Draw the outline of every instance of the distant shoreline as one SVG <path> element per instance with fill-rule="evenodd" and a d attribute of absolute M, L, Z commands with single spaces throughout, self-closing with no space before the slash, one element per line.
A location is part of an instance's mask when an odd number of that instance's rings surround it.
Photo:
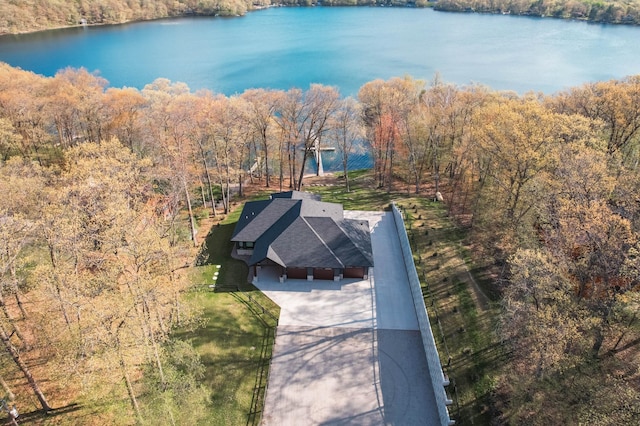
<path fill-rule="evenodd" d="M 360 3 L 352 4 L 347 3 L 351 0 L 309 0 L 313 3 L 307 5 L 280 3 L 261 5 L 254 5 L 239 13 L 233 13 L 221 11 L 211 12 L 191 11 L 184 13 L 146 18 L 139 18 L 121 21 L 103 22 L 90 22 L 65 25 L 57 25 L 34 29 L 28 29 L 17 31 L 3 31 L 0 25 L 0 37 L 23 35 L 56 30 L 89 27 L 98 27 L 114 25 L 121 25 L 162 20 L 195 17 L 211 18 L 216 17 L 224 18 L 241 17 L 251 12 L 272 8 L 285 7 L 395 7 L 406 8 L 406 7 L 429 8 L 434 5 L 427 0 L 384 0 L 390 3 L 386 3 L 376 4 L 377 0 L 353 0 Z"/>
<path fill-rule="evenodd" d="M 12 32 L 0 30 L 0 40 L 4 37 L 15 36 L 67 29 L 120 25 L 192 17 L 218 17 L 225 18 L 245 16 L 247 13 L 277 7 L 402 7 L 432 8 L 434 11 L 456 13 L 499 14 L 527 17 L 546 18 L 602 24 L 634 26 L 640 25 L 640 10 L 638 11 L 637 18 L 629 13 L 623 17 L 613 14 L 605 14 L 599 15 L 593 10 L 589 16 L 576 13 L 570 10 L 556 10 L 554 14 L 545 14 L 544 11 L 533 8 L 514 10 L 510 8 L 504 9 L 497 7 L 472 7 L 477 5 L 474 0 L 463 0 L 459 1 L 443 0 L 432 1 L 428 0 L 384 0 L 389 2 L 377 4 L 377 0 L 326 0 L 311 0 L 312 4 L 306 5 L 280 3 L 263 5 L 253 5 L 240 13 L 218 12 L 213 13 L 194 11 L 172 15 L 108 22 L 90 22 L 21 30 Z M 349 5 L 350 1 L 357 2 Z"/>

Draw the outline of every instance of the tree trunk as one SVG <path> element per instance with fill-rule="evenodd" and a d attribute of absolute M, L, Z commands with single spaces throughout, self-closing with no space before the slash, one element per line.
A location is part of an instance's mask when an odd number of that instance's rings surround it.
<path fill-rule="evenodd" d="M 393 145 L 391 145 L 391 150 L 389 156 L 389 161 L 387 188 L 387 193 L 390 193 L 392 189 L 393 177 L 393 167 L 394 153 L 393 149 L 394 149 Z"/>
<path fill-rule="evenodd" d="M 601 327 L 597 327 L 596 329 L 594 343 L 592 347 L 592 354 L 596 359 L 599 355 L 599 353 L 602 346 L 604 342 L 604 335 L 603 331 Z"/>
<path fill-rule="evenodd" d="M 213 187 L 209 169 L 206 159 L 206 155 L 205 154 L 204 149 L 201 143 L 199 143 L 200 151 L 205 172 L 206 181 L 209 195 L 211 200 L 213 216 L 218 216 L 215 208 L 215 198 L 213 192 Z"/>
<path fill-rule="evenodd" d="M 343 157 L 343 167 L 345 182 L 345 186 L 346 192 L 350 192 L 349 182 L 348 169 L 348 156 L 345 154 Z"/>
<path fill-rule="evenodd" d="M 16 271 L 14 266 L 12 265 L 10 269 L 12 289 L 13 289 L 15 299 L 21 313 L 23 319 L 27 319 L 27 314 L 20 297 L 20 290 L 18 284 L 18 279 L 16 275 Z"/>
<path fill-rule="evenodd" d="M 0 384 L 4 390 L 8 400 L 8 402 L 13 402 L 15 399 L 15 395 L 11 390 L 6 382 L 3 378 L 4 377 L 0 376 Z"/>
<path fill-rule="evenodd" d="M 295 144 L 291 145 L 291 150 L 289 154 L 289 158 L 290 168 L 289 166 L 290 177 L 289 188 L 296 189 L 295 175 L 296 175 L 296 164 Z"/>
<path fill-rule="evenodd" d="M 151 319 L 147 318 L 150 335 L 151 342 L 155 360 L 157 365 L 163 390 L 166 390 L 167 381 L 165 377 L 164 371 L 161 360 L 157 343 L 155 339 L 155 332 L 151 323 Z M 148 305 L 147 307 L 147 313 L 148 311 Z"/>
<path fill-rule="evenodd" d="M 435 189 L 434 198 L 436 198 L 436 194 L 440 191 L 440 174 L 439 176 L 440 166 L 438 154 L 437 149 L 437 147 L 434 151 L 434 156 L 433 169 L 435 184 Z"/>
<path fill-rule="evenodd" d="M 297 189 L 299 191 L 301 191 L 305 169 L 306 161 L 308 157 L 309 149 L 305 148 L 300 168 L 299 177 L 297 184 L 297 186 L 293 189 Z"/>
<path fill-rule="evenodd" d="M 70 320 L 65 308 L 61 290 L 58 281 L 57 264 L 53 244 L 51 243 L 47 245 L 49 245 L 49 253 L 51 262 L 55 275 L 53 280 L 53 284 L 54 288 L 60 307 L 64 319 L 68 329 L 70 333 L 72 333 Z"/>
<path fill-rule="evenodd" d="M 270 186 L 270 173 L 268 161 L 268 143 L 266 133 L 266 128 L 265 128 L 262 135 L 265 167 L 265 175 L 266 187 L 269 188 Z"/>
<path fill-rule="evenodd" d="M 227 195 L 225 191 L 224 180 L 223 182 L 222 176 L 220 176 L 220 180 L 219 182 L 221 193 L 223 209 L 225 215 L 228 211 L 228 204 Z"/>
<path fill-rule="evenodd" d="M 202 204 L 205 208 L 206 206 L 206 198 L 204 189 L 204 185 L 200 179 L 200 188 Z"/>
<path fill-rule="evenodd" d="M 188 187 L 185 179 L 183 176 L 183 185 L 188 209 L 190 229 L 194 247 L 197 247 L 196 233 L 197 233 L 190 198 Z"/>
<path fill-rule="evenodd" d="M 2 310 L 5 317 L 12 326 L 16 335 L 22 342 L 28 351 L 29 347 L 26 341 L 24 336 L 18 326 L 14 322 L 8 310 L 4 300 L 4 296 L 0 290 L 0 306 Z"/>
<path fill-rule="evenodd" d="M 19 353 L 10 340 L 3 326 L 0 323 L 0 337 L 7 351 L 23 374 L 39 401 L 44 411 L 47 412 L 52 410 L 47 401 L 38 384 L 33 377 L 28 367 L 21 357 Z"/>
<path fill-rule="evenodd" d="M 133 390 L 132 384 L 127 371 L 125 362 L 119 347 L 118 348 L 119 355 L 120 359 L 119 362 L 127 390 L 130 401 L 138 419 L 139 423 L 143 423 L 143 420 L 138 403 Z"/>

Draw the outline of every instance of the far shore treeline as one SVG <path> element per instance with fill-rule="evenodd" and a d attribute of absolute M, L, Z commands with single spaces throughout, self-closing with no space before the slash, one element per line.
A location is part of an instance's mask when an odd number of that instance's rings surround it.
<path fill-rule="evenodd" d="M 471 256 L 492 272 L 487 286 L 496 305 L 495 331 L 508 356 L 495 361 L 484 404 L 496 424 L 637 424 L 640 417 L 640 106 L 640 76 L 584 85 L 551 95 L 497 92 L 485 87 L 447 84 L 438 77 L 427 83 L 409 77 L 370 81 L 361 87 L 357 99 L 341 97 L 335 88 L 316 84 L 304 89 L 276 90 L 252 89 L 231 97 L 204 91 L 193 93 L 185 84 L 159 79 L 141 89 L 108 87 L 107 81 L 82 69 L 66 69 L 49 78 L 0 63 L 0 336 L 3 346 L 0 368 L 1 385 L 33 410 L 83 401 L 118 409 L 92 414 L 94 424 L 166 424 L 168 417 L 190 412 L 189 424 L 206 424 L 210 403 L 194 350 L 174 335 L 174 330 L 199 325 L 198 308 L 185 296 L 191 284 L 180 272 L 194 247 L 200 223 L 197 214 L 214 215 L 231 211 L 229 186 L 255 183 L 270 191 L 303 189 L 304 166 L 319 138 L 348 157 L 355 141 L 366 139 L 375 165 L 366 178 L 373 198 L 382 191 L 397 200 L 410 194 L 443 200 L 448 217 L 469 234 Z"/>
<path fill-rule="evenodd" d="M 56 0 L 24 0 L 18 1 L 0 0 L 0 34 L 16 34 L 81 25 L 119 24 L 129 22 L 187 16 L 241 16 L 250 11 L 273 6 L 363 6 L 432 7 L 438 11 L 510 14 L 528 16 L 583 20 L 592 22 L 636 25 L 640 24 L 640 0 L 550 0 L 546 1 L 534 0 L 438 0 L 434 1 L 426 0 L 153 0 L 143 1 L 105 0 L 64 1 Z"/>

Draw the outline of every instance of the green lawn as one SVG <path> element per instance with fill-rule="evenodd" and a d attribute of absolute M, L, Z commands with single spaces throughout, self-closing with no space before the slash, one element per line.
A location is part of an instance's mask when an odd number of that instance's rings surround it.
<path fill-rule="evenodd" d="M 258 401 L 254 400 L 254 390 L 265 380 L 273 342 L 273 332 L 280 309 L 247 281 L 248 267 L 244 262 L 231 258 L 232 244 L 230 240 L 240 209 L 236 209 L 236 213 L 231 215 L 218 226 L 213 227 L 199 256 L 192 275 L 193 286 L 192 301 L 202 310 L 204 325 L 195 330 L 181 333 L 177 337 L 190 341 L 200 355 L 206 370 L 204 383 L 211 392 L 210 414 L 206 424 L 217 425 L 235 425 L 258 424 L 264 393 L 258 393 Z M 215 292 L 208 286 L 216 284 Z M 258 411 L 255 416 L 250 413 Z"/>
<path fill-rule="evenodd" d="M 247 307 L 246 296 L 232 292 L 204 292 L 193 293 L 193 301 L 199 305 L 207 322 L 193 332 L 185 332 L 177 336 L 191 342 L 199 354 L 206 369 L 204 384 L 211 392 L 210 414 L 205 424 L 210 425 L 244 425 L 248 423 L 249 414 L 252 410 L 252 398 L 258 374 L 264 363 L 264 355 L 263 348 L 268 327 Z M 270 357 L 270 349 L 265 356 Z"/>
<path fill-rule="evenodd" d="M 316 193 L 321 195 L 323 201 L 330 202 L 341 203 L 345 210 L 353 210 L 380 211 L 388 208 L 390 203 L 399 194 L 393 193 L 388 193 L 383 189 L 376 190 L 372 189 L 373 181 L 370 170 L 357 170 L 349 172 L 350 180 L 350 192 L 346 192 L 343 179 L 338 179 L 340 183 L 332 186 L 307 186 L 303 190 Z"/>

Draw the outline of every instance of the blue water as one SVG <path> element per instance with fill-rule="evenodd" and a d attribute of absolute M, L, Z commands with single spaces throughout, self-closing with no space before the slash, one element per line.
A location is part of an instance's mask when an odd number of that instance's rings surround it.
<path fill-rule="evenodd" d="M 369 151 L 360 149 L 359 152 L 351 153 L 348 158 L 347 166 L 348 170 L 352 170 L 369 169 L 373 168 L 373 159 Z M 341 155 L 336 151 L 325 151 L 321 152 L 323 169 L 326 172 L 330 172 L 343 171 L 343 167 Z M 311 156 L 306 164 L 305 169 L 306 173 L 313 174 L 317 172 L 317 164 L 314 156 Z M 361 141 L 355 145 L 361 147 L 365 142 Z"/>
<path fill-rule="evenodd" d="M 548 19 L 492 15 L 440 13 L 429 9 L 389 8 L 316 8 L 275 8 L 249 13 L 246 17 L 228 18 L 185 18 L 103 27 L 80 28 L 51 31 L 28 35 L 0 37 L 0 61 L 49 76 L 67 66 L 84 67 L 91 71 L 97 70 L 115 87 L 127 86 L 140 88 L 159 77 L 187 83 L 192 90 L 204 88 L 229 95 L 254 87 L 281 89 L 296 87 L 306 88 L 314 82 L 337 86 L 343 95 L 356 95 L 360 87 L 369 80 L 408 74 L 429 81 L 438 72 L 444 81 L 461 84 L 480 83 L 499 90 L 513 90 L 521 94 L 531 90 L 550 93 L 589 81 L 604 80 L 640 73 L 640 28 Z"/>

